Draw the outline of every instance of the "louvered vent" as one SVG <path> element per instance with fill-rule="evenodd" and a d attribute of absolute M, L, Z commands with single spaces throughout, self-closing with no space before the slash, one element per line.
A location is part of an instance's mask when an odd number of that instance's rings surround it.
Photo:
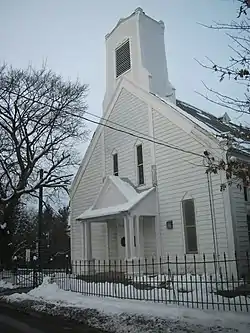
<path fill-rule="evenodd" d="M 118 77 L 131 68 L 130 49 L 130 47 L 129 40 L 128 40 L 116 49 L 116 77 Z"/>

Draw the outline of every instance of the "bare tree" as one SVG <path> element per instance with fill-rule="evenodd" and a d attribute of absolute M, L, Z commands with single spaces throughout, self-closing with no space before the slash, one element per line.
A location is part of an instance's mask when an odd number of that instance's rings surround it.
<path fill-rule="evenodd" d="M 204 84 L 209 94 L 201 95 L 211 102 L 238 113 L 246 115 L 250 114 L 250 23 L 249 12 L 250 4 L 250 0 L 236 0 L 239 4 L 238 12 L 234 21 L 227 23 L 216 23 L 210 26 L 204 25 L 206 27 L 212 29 L 225 31 L 232 42 L 230 49 L 229 59 L 227 64 L 219 64 L 209 59 L 207 64 L 199 63 L 204 67 L 214 71 L 219 77 L 219 81 L 222 82 L 227 78 L 234 85 L 240 86 L 241 96 L 226 95 L 209 87 Z M 226 171 L 227 184 L 221 184 L 221 190 L 236 181 L 238 186 L 250 186 L 250 168 L 249 164 L 250 130 L 249 125 L 245 126 L 241 125 L 237 126 L 230 124 L 230 132 L 222 133 L 219 138 L 224 145 L 224 148 L 227 153 L 227 159 L 218 161 L 206 150 L 204 153 L 208 173 L 216 173 L 220 170 Z M 237 150 L 245 153 L 245 159 L 233 156 Z"/>
<path fill-rule="evenodd" d="M 73 83 L 64 81 L 61 77 L 46 69 L 36 70 L 30 67 L 24 70 L 17 69 L 4 65 L 0 69 L 0 198 L 1 218 L 0 222 L 1 230 L 7 229 L 10 235 L 12 230 L 11 221 L 11 215 L 21 198 L 28 195 L 36 195 L 38 189 L 42 186 L 49 189 L 62 189 L 66 190 L 72 178 L 72 168 L 79 163 L 78 155 L 76 149 L 76 144 L 87 139 L 88 135 L 84 120 L 84 113 L 86 109 L 86 103 L 87 85 L 77 82 Z M 39 172 L 40 168 L 44 169 L 44 177 L 39 180 Z"/>
<path fill-rule="evenodd" d="M 223 30 L 232 42 L 229 47 L 231 52 L 229 59 L 228 64 L 218 64 L 212 60 L 208 59 L 208 64 L 201 64 L 202 66 L 212 70 L 219 75 L 220 82 L 224 81 L 227 77 L 233 84 L 240 85 L 242 94 L 240 97 L 234 96 L 229 96 L 214 90 L 205 84 L 206 89 L 212 94 L 210 96 L 206 95 L 206 99 L 223 107 L 244 114 L 250 114 L 250 94 L 249 90 L 250 86 L 250 20 L 249 16 L 250 0 L 237 0 L 240 4 L 237 17 L 235 20 L 229 23 L 216 23 L 210 26 L 204 25 L 206 27 L 217 30 Z"/>

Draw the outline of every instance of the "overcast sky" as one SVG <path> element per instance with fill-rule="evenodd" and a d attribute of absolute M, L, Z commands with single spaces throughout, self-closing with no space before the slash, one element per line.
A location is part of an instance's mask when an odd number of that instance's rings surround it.
<path fill-rule="evenodd" d="M 195 59 L 203 61 L 208 57 L 222 64 L 226 62 L 230 52 L 228 46 L 229 40 L 225 33 L 203 28 L 199 23 L 210 24 L 214 21 L 227 22 L 236 17 L 236 0 L 128 0 L 124 1 L 110 0 L 103 1 L 75 0 L 0 0 L 0 62 L 6 62 L 16 67 L 25 67 L 31 64 L 38 68 L 46 61 L 47 66 L 67 79 L 75 80 L 78 76 L 83 83 L 89 83 L 90 91 L 88 98 L 89 111 L 101 116 L 102 110 L 101 106 L 105 91 L 105 36 L 116 24 L 119 18 L 129 16 L 139 5 L 150 16 L 158 20 L 163 20 L 166 26 L 165 37 L 169 76 L 171 82 L 176 89 L 177 98 L 192 104 L 216 115 L 221 115 L 224 111 L 199 96 L 196 92 L 204 92 L 203 81 L 209 86 L 227 93 L 233 92 L 229 82 L 219 83 L 215 75 L 199 65 Z M 233 119 L 237 115 L 230 114 Z M 83 154 L 86 145 L 82 149 Z M 89 128 L 93 129 L 91 123 Z"/>

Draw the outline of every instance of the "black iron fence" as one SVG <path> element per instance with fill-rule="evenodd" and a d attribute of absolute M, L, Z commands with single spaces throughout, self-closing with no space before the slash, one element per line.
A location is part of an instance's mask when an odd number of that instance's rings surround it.
<path fill-rule="evenodd" d="M 221 257 L 213 255 L 209 256 L 187 255 L 181 258 L 168 256 L 159 260 L 153 259 L 113 260 L 103 261 L 97 260 L 69 262 L 67 259 L 61 269 L 55 269 L 51 264 L 39 271 L 37 263 L 33 263 L 20 267 L 17 261 L 11 272 L 4 272 L 5 278 L 9 277 L 15 285 L 23 287 L 35 287 L 42 282 L 44 277 L 49 276 L 52 282 L 57 283 L 61 289 L 80 293 L 88 296 L 111 297 L 181 305 L 193 308 L 210 309 L 229 311 L 239 311 L 250 312 L 250 261 L 249 254 L 245 253 L 230 259 L 224 253 Z"/>

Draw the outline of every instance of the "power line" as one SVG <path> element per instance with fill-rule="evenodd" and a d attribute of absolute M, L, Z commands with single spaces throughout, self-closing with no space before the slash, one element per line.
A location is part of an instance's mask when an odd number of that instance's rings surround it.
<path fill-rule="evenodd" d="M 183 149 L 179 147 L 174 145 L 170 145 L 165 142 L 166 141 L 161 140 L 149 135 L 145 135 L 145 134 L 137 130 L 129 128 L 128 126 L 125 126 L 118 123 L 110 120 L 106 118 L 98 116 L 88 111 L 85 111 L 85 113 L 90 115 L 101 120 L 103 120 L 112 124 L 116 125 L 134 132 L 144 136 L 144 140 L 146 140 L 150 141 L 151 139 L 157 144 L 163 144 L 168 147 L 174 149 L 176 149 L 184 151 L 195 155 L 200 157 L 204 157 L 203 155 L 189 151 L 185 150 L 181 150 Z M 99 124 L 101 123 L 97 122 L 95 122 Z M 106 126 L 106 124 L 103 125 Z M 89 121 L 91 121 L 90 119 Z"/>
<path fill-rule="evenodd" d="M 89 112 L 85 111 L 85 113 L 98 118 L 102 121 L 109 122 L 133 132 L 138 133 L 138 135 L 135 134 L 122 129 L 116 128 L 108 124 L 93 120 L 83 116 L 80 118 L 88 122 L 105 127 L 134 137 L 147 141 L 175 150 L 180 151 L 187 154 L 191 154 L 195 156 L 201 157 L 203 158 L 204 156 L 200 154 L 187 150 L 177 146 L 171 145 L 163 141 L 160 141 L 156 139 L 156 138 L 152 136 L 146 135 L 136 130 L 132 129 L 128 127 L 112 121 L 103 117 L 100 117 Z M 4 91 L 21 97 L 34 103 L 36 103 L 50 108 L 53 110 L 58 110 L 58 108 L 52 106 L 46 103 L 39 101 L 33 99 L 23 95 L 10 90 L 0 88 Z"/>

